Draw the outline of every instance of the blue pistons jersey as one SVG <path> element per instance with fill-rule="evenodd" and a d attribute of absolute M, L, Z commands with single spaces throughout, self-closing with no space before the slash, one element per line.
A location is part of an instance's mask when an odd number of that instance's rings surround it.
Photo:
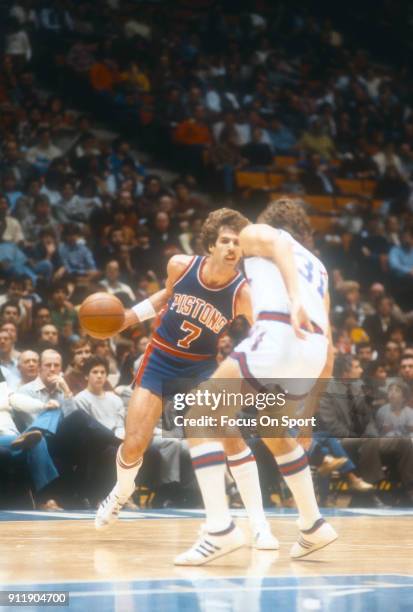
<path fill-rule="evenodd" d="M 218 339 L 226 330 L 230 322 L 235 316 L 235 306 L 238 292 L 246 281 L 242 273 L 234 273 L 234 277 L 226 284 L 220 287 L 209 287 L 202 279 L 202 270 L 207 257 L 194 256 L 184 271 L 174 284 L 174 293 L 159 315 L 156 330 L 153 334 L 151 342 L 146 351 L 136 377 L 136 383 L 156 393 L 161 394 L 162 382 L 175 377 L 199 378 L 204 380 L 210 376 L 216 367 L 216 359 Z"/>

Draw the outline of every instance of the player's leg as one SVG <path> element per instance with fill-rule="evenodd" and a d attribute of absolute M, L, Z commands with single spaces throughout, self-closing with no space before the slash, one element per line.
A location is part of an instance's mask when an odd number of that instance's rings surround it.
<path fill-rule="evenodd" d="M 228 461 L 228 465 L 235 482 L 248 516 L 253 536 L 253 546 L 258 549 L 263 550 L 275 550 L 279 548 L 278 540 L 272 535 L 269 524 L 266 518 L 264 510 L 258 470 L 254 455 L 241 436 L 237 437 L 225 437 L 221 439 Z M 234 362 L 237 368 L 238 363 Z"/>
<path fill-rule="evenodd" d="M 136 477 L 142 464 L 143 455 L 151 441 L 154 429 L 161 415 L 162 405 L 161 397 L 145 388 L 135 387 L 129 402 L 125 430 L 125 438 L 118 450 L 116 463 L 117 475 L 117 482 L 112 490 L 99 507 L 95 522 L 96 529 L 103 529 L 107 527 L 117 519 L 120 510 L 134 491 Z"/>
<path fill-rule="evenodd" d="M 205 528 L 200 537 L 191 548 L 176 557 L 174 561 L 175 565 L 201 565 L 230 552 L 244 545 L 244 537 L 242 532 L 234 523 L 231 516 L 226 495 L 225 484 L 226 458 L 221 441 L 210 438 L 203 439 L 192 437 L 188 438 L 193 465 L 204 503 L 206 516 Z M 218 367 L 212 378 L 236 378 L 240 376 L 236 362 L 228 358 Z"/>
<path fill-rule="evenodd" d="M 193 547 L 175 559 L 175 563 L 181 565 L 200 565 L 239 547 L 244 543 L 242 534 L 232 521 L 228 505 L 225 488 L 225 476 L 226 464 L 223 446 L 226 451 L 233 475 L 250 520 L 254 536 L 254 546 L 261 549 L 278 549 L 278 541 L 272 535 L 265 517 L 262 502 L 262 498 L 257 468 L 254 456 L 241 438 L 227 437 L 220 441 L 211 439 L 189 439 L 192 461 L 203 499 L 206 513 L 206 522 L 203 534 Z M 212 377 L 212 381 L 219 379 L 241 379 L 241 374 L 237 362 L 228 357 L 219 367 Z"/>
<path fill-rule="evenodd" d="M 264 439 L 265 443 L 272 452 L 279 467 L 280 471 L 294 498 L 299 514 L 298 525 L 301 533 L 299 539 L 293 546 L 290 552 L 291 557 L 296 558 L 303 557 L 331 543 L 337 539 L 337 533 L 321 516 L 316 498 L 310 469 L 305 450 L 293 438 L 278 438 Z"/>

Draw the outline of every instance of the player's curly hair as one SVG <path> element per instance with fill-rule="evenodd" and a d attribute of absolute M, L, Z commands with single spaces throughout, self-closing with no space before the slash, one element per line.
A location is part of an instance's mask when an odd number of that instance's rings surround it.
<path fill-rule="evenodd" d="M 237 211 L 229 208 L 220 208 L 210 213 L 203 224 L 201 231 L 201 237 L 203 246 L 206 252 L 209 252 L 209 248 L 215 244 L 218 238 L 219 232 L 222 227 L 228 227 L 235 232 L 238 233 L 250 223 L 247 218 Z"/>
<path fill-rule="evenodd" d="M 258 223 L 264 223 L 276 228 L 282 229 L 290 233 L 297 240 L 301 241 L 312 232 L 311 224 L 302 204 L 299 200 L 287 197 L 281 197 L 268 205 L 258 218 Z"/>

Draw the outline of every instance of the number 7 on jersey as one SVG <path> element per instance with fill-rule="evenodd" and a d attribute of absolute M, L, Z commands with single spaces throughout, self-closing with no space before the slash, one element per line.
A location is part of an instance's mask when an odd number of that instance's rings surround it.
<path fill-rule="evenodd" d="M 187 320 L 185 320 L 179 328 L 188 334 L 185 337 L 177 341 L 177 345 L 182 348 L 188 349 L 193 341 L 195 341 L 200 335 L 203 329 Z"/>

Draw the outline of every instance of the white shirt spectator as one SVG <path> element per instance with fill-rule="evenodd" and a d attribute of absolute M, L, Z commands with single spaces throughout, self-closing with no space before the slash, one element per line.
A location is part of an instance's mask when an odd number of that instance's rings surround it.
<path fill-rule="evenodd" d="M 9 402 L 9 390 L 7 381 L 3 379 L 1 368 L 0 369 L 0 435 L 9 435 L 18 436 L 19 433 L 13 420 L 11 414 L 11 408 Z"/>
<path fill-rule="evenodd" d="M 27 151 L 26 156 L 27 161 L 31 164 L 42 164 L 46 161 L 50 163 L 54 159 L 62 155 L 61 149 L 50 143 L 50 145 L 46 148 L 37 145 L 32 147 Z"/>
<path fill-rule="evenodd" d="M 108 279 L 104 279 L 99 282 L 100 286 L 101 285 L 106 289 L 109 294 L 115 295 L 118 293 L 123 293 L 127 294 L 134 303 L 136 302 L 136 297 L 132 290 L 130 286 L 125 283 L 119 281 L 115 281 L 115 283 L 110 283 Z"/>
<path fill-rule="evenodd" d="M 76 395 L 74 399 L 75 405 L 77 409 L 82 409 L 104 426 L 110 430 L 119 438 L 124 439 L 125 433 L 124 427 L 125 417 L 125 408 L 120 397 L 112 392 L 105 392 L 101 395 L 96 395 L 85 389 Z"/>
<path fill-rule="evenodd" d="M 22 30 L 11 34 L 6 37 L 6 54 L 11 55 L 20 56 L 24 56 L 28 62 L 32 56 L 32 50 L 29 39 L 28 34 Z"/>
<path fill-rule="evenodd" d="M 378 426 L 380 435 L 383 435 L 383 428 L 391 428 L 391 430 L 384 433 L 386 437 L 413 436 L 411 429 L 413 426 L 413 408 L 406 406 L 399 412 L 394 411 L 389 403 L 379 408 L 376 415 L 376 419 Z"/>
<path fill-rule="evenodd" d="M 3 234 L 3 240 L 6 241 L 17 243 L 24 241 L 25 238 L 22 229 L 20 222 L 16 219 L 7 215 L 5 219 L 5 223 L 6 225 L 5 230 Z"/>
<path fill-rule="evenodd" d="M 405 177 L 405 172 L 400 158 L 397 154 L 392 154 L 389 158 L 384 152 L 380 151 L 371 157 L 378 166 L 380 174 L 384 175 L 386 171 L 389 166 L 394 166 L 398 171 L 402 177 Z"/>

